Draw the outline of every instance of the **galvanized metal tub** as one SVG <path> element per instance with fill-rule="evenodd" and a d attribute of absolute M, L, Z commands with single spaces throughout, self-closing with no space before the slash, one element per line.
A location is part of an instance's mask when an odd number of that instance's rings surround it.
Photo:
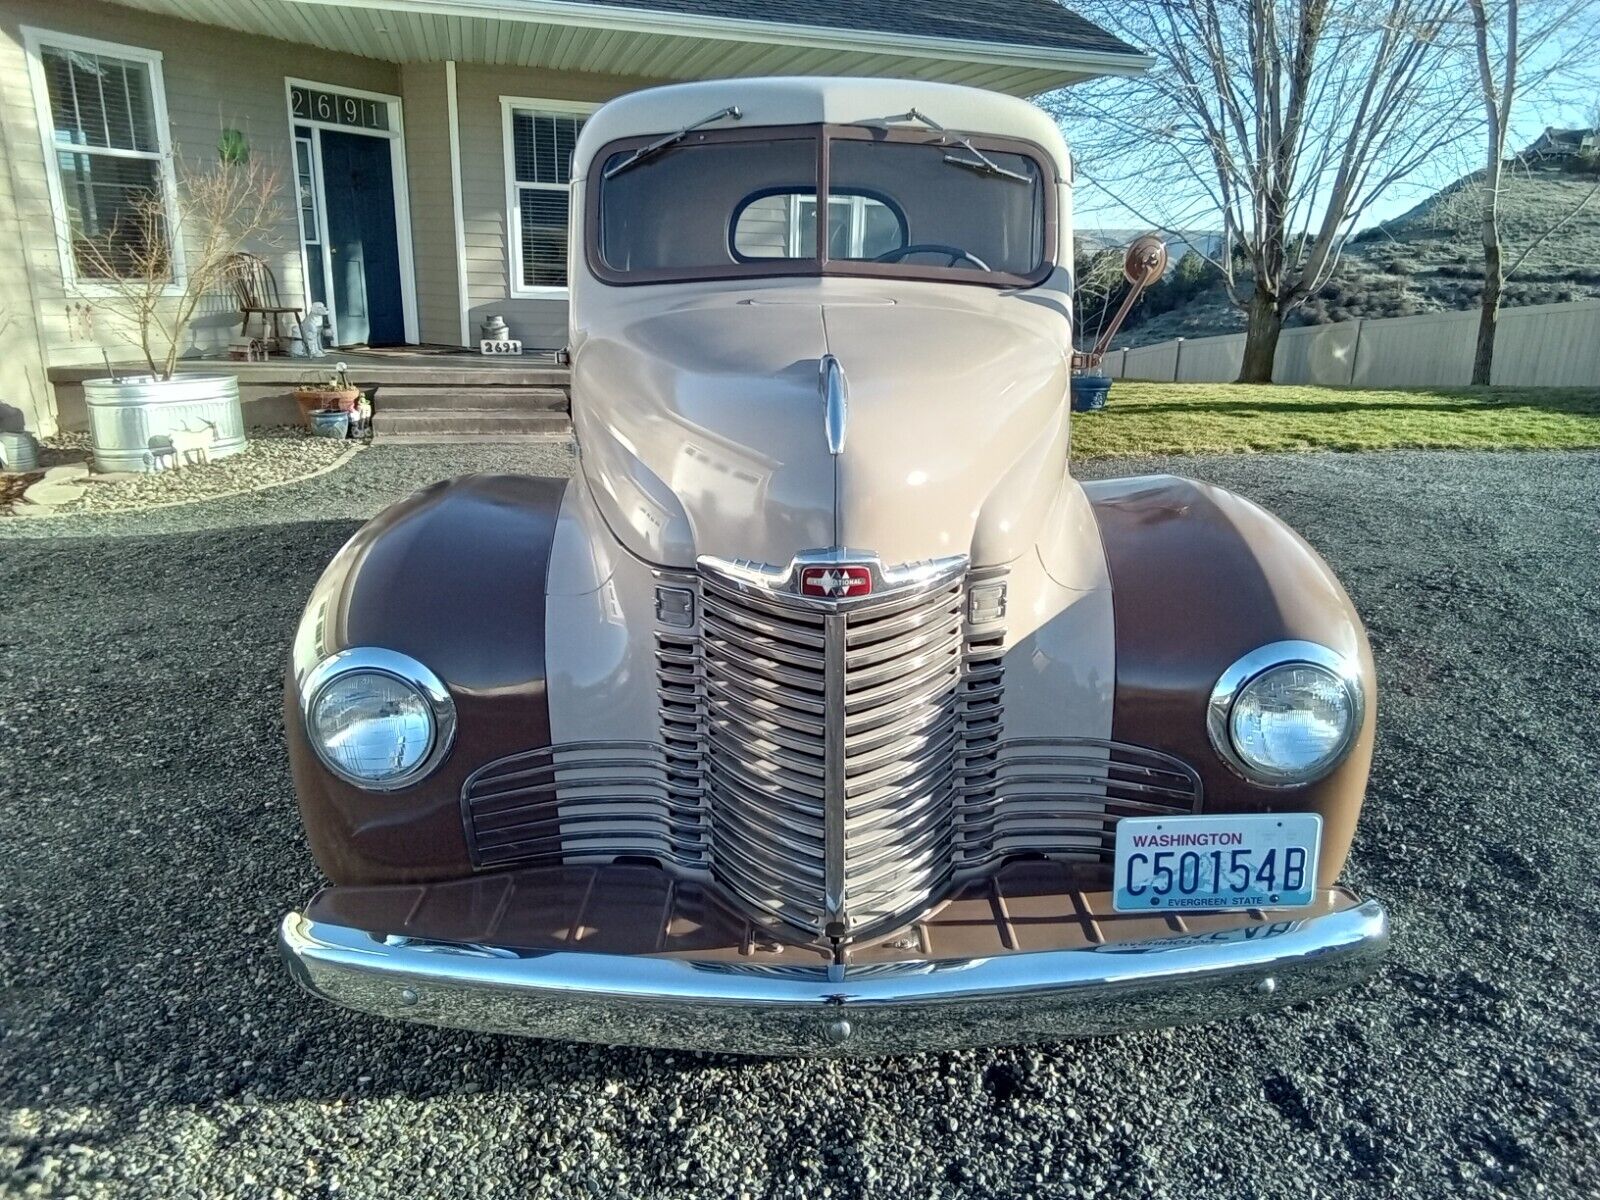
<path fill-rule="evenodd" d="M 38 469 L 38 441 L 28 432 L 0 432 L 0 471 L 13 472 L 28 472 Z"/>
<path fill-rule="evenodd" d="M 167 381 L 148 376 L 85 380 L 83 384 L 89 416 L 96 470 L 104 472 L 152 472 L 226 457 L 242 450 L 246 443 L 237 377 L 222 375 L 184 374 Z"/>

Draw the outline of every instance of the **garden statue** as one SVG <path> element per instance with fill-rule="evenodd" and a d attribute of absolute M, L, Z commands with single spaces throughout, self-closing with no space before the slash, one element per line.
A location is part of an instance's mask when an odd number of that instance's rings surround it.
<path fill-rule="evenodd" d="M 295 325 L 290 353 L 292 357 L 320 358 L 327 354 L 322 344 L 324 322 L 329 312 L 326 305 L 317 301 L 311 305 L 305 317 Z"/>

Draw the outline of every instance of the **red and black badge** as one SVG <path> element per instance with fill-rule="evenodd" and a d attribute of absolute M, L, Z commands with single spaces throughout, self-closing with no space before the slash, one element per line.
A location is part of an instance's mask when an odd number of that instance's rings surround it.
<path fill-rule="evenodd" d="M 854 565 L 814 565 L 803 568 L 801 574 L 801 594 L 805 596 L 830 599 L 853 598 L 870 594 L 872 587 L 872 576 L 869 567 Z"/>

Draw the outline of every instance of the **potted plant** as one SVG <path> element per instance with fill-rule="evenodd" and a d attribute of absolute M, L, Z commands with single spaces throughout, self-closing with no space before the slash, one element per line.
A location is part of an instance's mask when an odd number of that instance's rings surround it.
<path fill-rule="evenodd" d="M 310 428 L 314 413 L 328 411 L 354 413 L 361 398 L 361 392 L 350 380 L 346 362 L 340 361 L 335 364 L 332 370 L 304 380 L 293 393 L 301 414 L 302 421 Z"/>
<path fill-rule="evenodd" d="M 1073 412 L 1091 412 L 1103 410 L 1112 384 L 1112 379 L 1104 375 L 1102 367 L 1097 360 L 1093 366 L 1073 371 L 1070 382 L 1071 404 Z"/>
<path fill-rule="evenodd" d="M 352 410 L 333 409 L 321 410 L 309 414 L 309 424 L 312 431 L 316 436 L 342 439 L 348 437 L 352 416 Z"/>
<path fill-rule="evenodd" d="M 141 351 L 147 372 L 117 373 L 107 359 L 108 377 L 84 382 L 97 470 L 148 471 L 161 469 L 167 459 L 150 451 L 175 433 L 209 427 L 214 434 L 206 456 L 214 460 L 243 450 L 245 436 L 236 375 L 178 373 L 178 362 L 203 301 L 228 287 L 237 256 L 246 246 L 270 244 L 283 225 L 278 173 L 269 166 L 221 156 L 210 166 L 179 164 L 176 193 L 168 198 L 159 187 L 135 196 L 121 219 L 102 236 L 71 235 L 70 249 L 86 301 L 123 325 Z"/>

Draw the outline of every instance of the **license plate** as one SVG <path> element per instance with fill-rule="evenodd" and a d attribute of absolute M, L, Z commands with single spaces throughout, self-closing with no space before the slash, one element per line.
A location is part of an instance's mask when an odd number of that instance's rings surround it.
<path fill-rule="evenodd" d="M 1312 813 L 1123 818 L 1117 823 L 1113 907 L 1118 912 L 1300 907 L 1313 899 L 1322 824 L 1320 815 Z"/>

